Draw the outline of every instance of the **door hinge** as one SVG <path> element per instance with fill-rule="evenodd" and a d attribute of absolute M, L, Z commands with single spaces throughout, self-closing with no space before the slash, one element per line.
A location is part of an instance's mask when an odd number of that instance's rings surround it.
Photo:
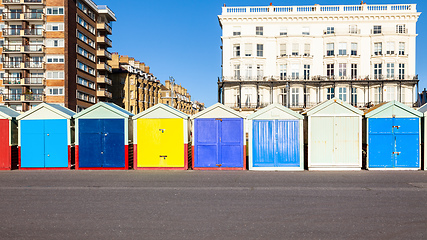
<path fill-rule="evenodd" d="M 393 152 L 393 154 L 401 155 L 400 154 L 401 152 Z"/>
<path fill-rule="evenodd" d="M 214 120 L 218 120 L 222 122 L 222 118 L 217 118 Z"/>

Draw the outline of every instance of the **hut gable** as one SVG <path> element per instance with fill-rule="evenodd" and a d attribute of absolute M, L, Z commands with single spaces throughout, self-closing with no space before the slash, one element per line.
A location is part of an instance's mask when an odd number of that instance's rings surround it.
<path fill-rule="evenodd" d="M 307 116 L 316 115 L 348 115 L 359 116 L 364 115 L 362 111 L 339 99 L 335 98 L 330 100 L 329 100 L 322 103 L 313 108 L 306 112 Z"/>
<path fill-rule="evenodd" d="M 258 111 L 253 113 L 246 118 L 249 120 L 260 120 L 264 119 L 268 120 L 281 119 L 301 119 L 305 118 L 302 115 L 295 112 L 279 104 L 272 104 Z"/>
<path fill-rule="evenodd" d="M 57 104 L 43 103 L 42 103 L 28 111 L 22 114 L 17 117 L 17 120 L 28 119 L 71 119 L 75 113 L 75 112 L 72 111 L 68 109 Z"/>
<path fill-rule="evenodd" d="M 6 106 L 0 105 L 0 119 L 10 119 L 18 117 L 20 114 L 12 109 Z"/>
<path fill-rule="evenodd" d="M 380 105 L 380 106 L 376 107 L 365 112 L 365 117 L 368 118 L 389 118 L 396 117 L 405 118 L 422 117 L 423 115 L 422 113 L 407 106 L 397 101 L 392 101 Z"/>
<path fill-rule="evenodd" d="M 212 106 L 196 114 L 191 117 L 192 119 L 197 118 L 245 118 L 245 116 L 238 112 L 228 107 L 227 107 L 220 103 L 217 103 Z"/>
<path fill-rule="evenodd" d="M 112 103 L 98 102 L 98 103 L 90 107 L 79 113 L 74 115 L 74 118 L 90 119 L 109 118 L 113 119 L 128 118 L 132 116 L 133 116 L 133 114 L 127 111 Z"/>
<path fill-rule="evenodd" d="M 166 119 L 177 118 L 188 119 L 189 117 L 188 115 L 170 106 L 165 104 L 160 103 L 140 113 L 133 117 L 133 121 L 134 120 L 141 118 L 149 119 L 153 118 L 158 119 Z"/>

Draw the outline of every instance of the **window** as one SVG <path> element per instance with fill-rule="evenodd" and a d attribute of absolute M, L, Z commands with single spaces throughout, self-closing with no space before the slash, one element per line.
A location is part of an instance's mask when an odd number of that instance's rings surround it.
<path fill-rule="evenodd" d="M 405 64 L 401 63 L 399 63 L 399 80 L 401 80 L 405 79 Z"/>
<path fill-rule="evenodd" d="M 263 27 L 261 26 L 256 26 L 256 35 L 263 35 Z"/>
<path fill-rule="evenodd" d="M 334 74 L 334 64 L 327 64 L 327 77 L 329 78 L 333 78 Z"/>
<path fill-rule="evenodd" d="M 64 13 L 64 8 L 62 7 L 50 7 L 46 8 L 46 14 L 49 15 L 63 15 Z"/>
<path fill-rule="evenodd" d="M 382 79 L 382 64 L 374 64 L 374 79 Z"/>
<path fill-rule="evenodd" d="M 351 101 L 354 106 L 357 106 L 357 88 L 352 88 L 351 97 Z"/>
<path fill-rule="evenodd" d="M 309 27 L 303 27 L 302 30 L 302 35 L 310 35 L 310 31 Z"/>
<path fill-rule="evenodd" d="M 64 39 L 47 39 L 46 42 L 46 47 L 64 47 Z"/>
<path fill-rule="evenodd" d="M 351 79 L 357 79 L 357 64 L 351 64 Z"/>
<path fill-rule="evenodd" d="M 50 79 L 64 79 L 64 72 L 62 71 L 47 71 L 46 74 L 47 77 L 45 78 Z"/>
<path fill-rule="evenodd" d="M 309 80 L 310 78 L 310 65 L 304 64 L 304 80 Z"/>
<path fill-rule="evenodd" d="M 248 80 L 251 80 L 252 78 L 252 66 L 251 64 L 247 64 L 246 66 L 245 64 L 245 75 Z"/>
<path fill-rule="evenodd" d="M 334 28 L 335 27 L 327 27 L 326 34 L 334 34 L 335 33 Z"/>
<path fill-rule="evenodd" d="M 395 50 L 395 43 L 393 42 L 387 42 L 387 47 L 386 54 L 394 54 Z"/>
<path fill-rule="evenodd" d="M 339 55 L 347 55 L 346 51 L 347 49 L 347 43 L 343 42 L 339 43 Z"/>
<path fill-rule="evenodd" d="M 85 4 L 80 1 L 77 1 L 77 7 L 88 16 L 93 20 L 95 20 L 95 16 L 94 12 L 91 11 Z"/>
<path fill-rule="evenodd" d="M 338 98 L 341 100 L 346 102 L 347 100 L 347 88 L 343 87 L 339 87 L 338 90 Z"/>
<path fill-rule="evenodd" d="M 299 66 L 300 68 L 299 64 L 292 64 L 291 67 L 291 72 L 292 76 L 291 74 L 292 79 L 299 79 Z"/>
<path fill-rule="evenodd" d="M 252 56 L 252 44 L 250 43 L 246 43 L 245 46 L 245 56 Z"/>
<path fill-rule="evenodd" d="M 94 68 L 90 67 L 87 65 L 79 61 L 78 62 L 77 67 L 81 70 L 86 72 L 92 75 L 95 75 L 95 71 Z"/>
<path fill-rule="evenodd" d="M 396 25 L 396 33 L 406 33 L 406 28 L 405 24 L 400 24 Z"/>
<path fill-rule="evenodd" d="M 291 102 L 292 106 L 296 107 L 299 106 L 299 88 L 291 88 Z"/>
<path fill-rule="evenodd" d="M 95 41 L 85 35 L 79 31 L 77 31 L 77 37 L 82 41 L 92 47 L 95 48 Z"/>
<path fill-rule="evenodd" d="M 382 96 L 381 92 L 382 94 L 382 89 L 381 87 L 378 87 L 374 88 L 374 100 L 376 104 L 381 103 L 382 101 L 381 96 L 382 98 L 381 94 Z"/>
<path fill-rule="evenodd" d="M 405 42 L 399 42 L 399 55 L 405 55 Z"/>
<path fill-rule="evenodd" d="M 327 88 L 327 99 L 329 100 L 334 98 L 335 97 L 334 92 L 335 89 L 333 88 Z"/>
<path fill-rule="evenodd" d="M 382 55 L 382 43 L 374 43 L 374 55 Z"/>
<path fill-rule="evenodd" d="M 77 16 L 77 23 L 78 23 L 83 27 L 93 34 L 95 34 L 95 29 L 92 25 L 88 23 L 78 15 Z"/>
<path fill-rule="evenodd" d="M 349 28 L 349 33 L 352 34 L 358 34 L 358 32 L 357 25 L 350 25 Z"/>
<path fill-rule="evenodd" d="M 263 44 L 257 44 L 257 57 L 263 57 Z"/>
<path fill-rule="evenodd" d="M 282 57 L 287 55 L 286 52 L 286 44 L 280 44 L 280 56 Z"/>
<path fill-rule="evenodd" d="M 386 64 L 387 68 L 387 79 L 393 79 L 394 77 L 394 63 L 388 63 Z"/>
<path fill-rule="evenodd" d="M 279 70 L 280 80 L 286 80 L 287 72 L 287 66 L 286 64 L 283 64 L 279 65 Z"/>
<path fill-rule="evenodd" d="M 386 97 L 385 101 L 390 101 L 397 100 L 396 95 L 396 88 L 393 86 L 385 86 L 384 89 L 385 94 L 386 92 Z"/>
<path fill-rule="evenodd" d="M 282 27 L 281 26 L 279 35 L 282 36 L 286 36 L 287 34 L 287 28 L 286 27 Z"/>
<path fill-rule="evenodd" d="M 262 80 L 264 76 L 263 69 L 263 65 L 259 64 L 257 64 L 257 78 L 258 80 Z"/>
<path fill-rule="evenodd" d="M 240 44 L 234 44 L 233 47 L 233 56 L 236 57 L 240 57 Z"/>
<path fill-rule="evenodd" d="M 373 34 L 381 34 L 382 32 L 382 27 L 379 25 L 374 25 L 373 28 Z"/>
<path fill-rule="evenodd" d="M 78 44 L 77 47 L 77 52 L 81 55 L 90 60 L 93 62 L 95 62 L 95 55 L 89 52 L 85 49 L 81 47 Z"/>
<path fill-rule="evenodd" d="M 77 99 L 93 103 L 95 103 L 95 98 L 94 96 L 83 92 L 77 91 Z"/>
<path fill-rule="evenodd" d="M 60 55 L 56 56 L 48 56 L 46 57 L 47 61 L 47 63 L 64 63 L 64 57 L 63 55 Z"/>
<path fill-rule="evenodd" d="M 64 29 L 64 23 L 47 23 L 46 26 L 46 30 L 49 31 L 63 31 Z"/>
<path fill-rule="evenodd" d="M 62 87 L 48 87 L 46 90 L 47 95 L 55 96 L 56 95 L 64 95 L 64 88 Z"/>
<path fill-rule="evenodd" d="M 347 64 L 345 63 L 339 63 L 339 75 L 342 79 L 343 78 L 347 76 L 347 71 L 346 73 L 347 68 Z"/>
<path fill-rule="evenodd" d="M 279 103 L 283 105 L 283 106 L 287 106 L 287 88 L 282 88 L 280 89 L 279 98 Z"/>
<path fill-rule="evenodd" d="M 235 80 L 239 80 L 240 78 L 240 64 L 235 64 L 234 67 L 234 78 Z"/>
<path fill-rule="evenodd" d="M 352 56 L 356 56 L 357 54 L 358 44 L 356 43 L 351 43 L 351 54 Z"/>
<path fill-rule="evenodd" d="M 310 44 L 304 44 L 304 56 L 310 56 Z"/>
<path fill-rule="evenodd" d="M 326 45 L 327 51 L 327 56 L 334 56 L 334 43 L 327 43 L 327 47 Z"/>
<path fill-rule="evenodd" d="M 241 34 L 241 27 L 240 26 L 236 26 L 234 27 L 233 28 L 233 36 L 240 36 Z"/>
<path fill-rule="evenodd" d="M 299 54 L 299 44 L 297 43 L 293 43 L 292 46 L 292 56 L 298 56 Z"/>

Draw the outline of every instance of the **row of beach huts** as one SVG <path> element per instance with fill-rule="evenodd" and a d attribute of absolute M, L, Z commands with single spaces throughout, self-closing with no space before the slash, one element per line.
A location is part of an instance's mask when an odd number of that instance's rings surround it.
<path fill-rule="evenodd" d="M 427 137 L 422 119 L 427 110 L 427 105 L 415 110 L 399 102 L 394 101 L 380 104 L 364 112 L 338 99 L 331 99 L 316 106 L 301 115 L 281 105 L 274 104 L 259 110 L 248 116 L 218 103 L 196 114 L 191 117 L 167 105 L 159 104 L 135 115 L 111 103 L 100 102 L 77 114 L 59 105 L 43 103 L 24 113 L 20 114 L 5 106 L 0 106 L 0 169 L 45 170 L 75 169 L 80 170 L 123 170 L 132 168 L 139 170 L 160 169 L 185 170 L 190 168 L 196 170 L 289 170 L 294 171 L 307 169 L 312 170 L 419 170 L 423 168 L 421 153 L 423 146 L 421 136 Z"/>

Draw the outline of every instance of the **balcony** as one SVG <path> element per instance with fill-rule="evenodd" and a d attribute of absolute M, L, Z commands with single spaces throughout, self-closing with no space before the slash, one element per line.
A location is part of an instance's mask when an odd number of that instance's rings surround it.
<path fill-rule="evenodd" d="M 3 94 L 3 101 L 6 102 L 21 102 L 21 98 L 22 94 Z"/>
<path fill-rule="evenodd" d="M 97 78 L 97 83 L 101 83 L 102 85 L 102 83 L 112 85 L 112 80 L 104 76 L 100 76 L 98 77 Z"/>
<path fill-rule="evenodd" d="M 27 12 L 23 13 L 7 12 L 3 12 L 2 17 L 4 22 L 5 21 L 18 21 L 27 20 L 36 21 L 38 20 L 43 21 L 45 20 L 45 16 L 44 13 L 40 12 Z"/>
<path fill-rule="evenodd" d="M 2 34 L 3 32 L 3 37 L 14 37 L 18 36 L 33 37 L 44 37 L 44 33 L 45 33 L 44 29 L 39 29 L 41 28 L 35 29 L 28 29 L 10 28 L 4 28 Z"/>
<path fill-rule="evenodd" d="M 113 59 L 112 58 L 112 54 L 106 50 L 104 49 L 100 49 L 102 50 L 97 50 L 97 57 L 100 58 L 105 58 L 109 60 Z"/>
<path fill-rule="evenodd" d="M 29 61 L 25 62 L 19 61 L 12 62 L 14 61 L 6 61 L 4 62 L 3 63 L 3 69 L 44 69 L 44 63 L 42 62 Z"/>
<path fill-rule="evenodd" d="M 108 39 L 110 38 L 104 37 L 97 37 L 97 43 L 102 45 L 103 44 L 107 45 L 108 47 L 112 47 L 112 40 Z"/>
<path fill-rule="evenodd" d="M 22 94 L 21 97 L 22 101 L 31 102 L 43 102 L 44 98 L 44 95 L 42 94 Z"/>
<path fill-rule="evenodd" d="M 45 0 L 2 0 L 2 4 L 27 4 L 31 5 L 36 4 L 44 4 L 45 2 Z"/>
<path fill-rule="evenodd" d="M 112 28 L 106 23 L 97 23 L 97 30 L 100 31 L 105 31 L 109 34 L 112 34 Z"/>
<path fill-rule="evenodd" d="M 111 73 L 112 73 L 112 67 L 105 63 L 98 63 L 97 66 L 97 70 L 102 71 L 107 71 Z"/>
<path fill-rule="evenodd" d="M 19 45 L 4 45 L 3 48 L 3 53 L 40 53 L 44 52 L 44 45 L 23 45 L 25 46 Z"/>
<path fill-rule="evenodd" d="M 111 93 L 104 89 L 101 89 L 97 90 L 97 97 L 103 97 L 110 98 L 111 100 L 112 96 L 112 93 Z"/>
<path fill-rule="evenodd" d="M 24 79 L 17 77 L 6 77 L 8 78 L 3 78 L 3 85 L 10 85 L 14 86 L 19 85 L 26 85 L 35 86 L 39 85 L 41 86 L 45 85 L 45 79 L 42 77 L 38 77 L 22 78 Z"/>

